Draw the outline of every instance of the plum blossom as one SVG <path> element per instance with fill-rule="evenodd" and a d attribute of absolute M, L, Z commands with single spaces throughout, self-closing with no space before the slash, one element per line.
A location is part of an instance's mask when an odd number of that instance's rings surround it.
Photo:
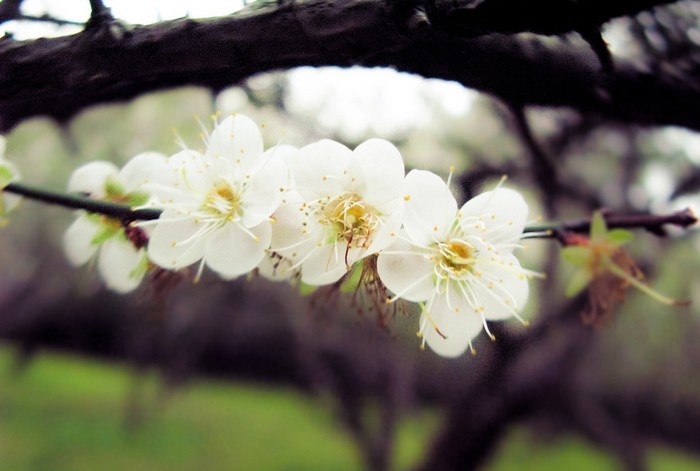
<path fill-rule="evenodd" d="M 528 299 L 528 271 L 524 270 L 512 252 L 518 245 L 527 217 L 528 207 L 519 193 L 502 187 L 478 195 L 459 208 L 443 179 L 430 172 L 413 169 L 406 177 L 403 189 L 405 202 L 403 221 L 404 229 L 398 240 L 378 257 L 378 273 L 385 286 L 396 295 L 388 303 L 400 298 L 420 303 L 423 307 L 418 335 L 439 355 L 450 357 L 461 355 L 471 344 L 474 337 L 484 328 L 488 334 L 487 320 L 502 320 L 513 316 L 520 319 L 519 313 Z"/>
<path fill-rule="evenodd" d="M 256 124 L 246 116 L 237 115 L 226 118 L 216 126 L 208 138 L 205 153 L 186 149 L 170 157 L 168 161 L 169 170 L 152 189 L 159 199 L 158 206 L 165 210 L 157 221 L 149 242 L 148 253 L 152 262 L 166 269 L 179 269 L 201 261 L 200 270 L 205 264 L 224 278 L 231 279 L 253 270 L 262 260 L 270 244 L 272 234 L 271 217 L 280 204 L 288 186 L 289 170 L 283 159 L 276 155 L 279 149 L 273 148 L 264 153 L 262 136 Z"/>
<path fill-rule="evenodd" d="M 135 227 L 125 227 L 122 221 L 98 214 L 93 214 L 80 211 L 78 217 L 69 227 L 64 235 L 63 242 L 64 250 L 69 261 L 76 266 L 84 265 L 96 256 L 98 272 L 109 288 L 121 293 L 132 291 L 139 285 L 148 268 L 148 262 L 145 252 L 146 235 L 143 230 Z M 104 161 L 94 161 L 76 169 L 71 176 L 68 183 L 68 191 L 77 192 L 95 199 L 128 205 L 132 207 L 142 206 L 148 202 L 150 196 L 143 188 L 157 175 L 161 174 L 166 164 L 165 156 L 151 151 L 133 157 L 120 171 L 114 164 Z"/>
<path fill-rule="evenodd" d="M 287 270 L 300 270 L 302 282 L 312 285 L 332 284 L 349 271 L 351 266 L 363 258 L 376 253 L 391 244 L 399 230 L 401 222 L 401 195 L 404 173 L 403 160 L 397 148 L 387 141 L 373 138 L 361 144 L 353 151 L 335 141 L 323 140 L 300 149 L 291 167 L 291 171 L 294 191 L 289 192 L 276 215 L 271 250 L 288 260 Z"/>

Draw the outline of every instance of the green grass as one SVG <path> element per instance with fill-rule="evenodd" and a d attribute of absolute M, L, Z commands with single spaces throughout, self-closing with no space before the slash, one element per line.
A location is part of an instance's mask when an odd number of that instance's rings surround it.
<path fill-rule="evenodd" d="M 362 464 L 356 446 L 343 431 L 323 401 L 285 388 L 262 388 L 251 384 L 198 381 L 171 394 L 164 394 L 154 374 L 134 376 L 127 367 L 53 353 L 43 353 L 21 374 L 14 374 L 10 349 L 0 349 L 0 469 L 56 471 L 166 470 L 170 471 L 212 469 L 257 470 L 361 470 Z M 435 414 L 425 413 L 406 421 L 399 432 L 395 459 L 399 469 L 407 469 L 422 456 L 427 438 L 436 426 Z M 141 417 L 136 426 L 126 427 L 127 417 Z"/>
<path fill-rule="evenodd" d="M 135 376 L 127 367 L 55 353 L 43 353 L 21 374 L 14 373 L 11 351 L 0 347 L 0 471 L 109 471 L 113 470 L 176 471 L 211 469 L 291 471 L 296 470 L 362 470 L 362 463 L 354 443 L 348 438 L 327 407 L 328 401 L 303 395 L 291 389 L 262 387 L 236 382 L 197 381 L 170 394 L 164 394 L 154 374 Z M 620 464 L 609 454 L 572 435 L 564 435 L 551 442 L 540 440 L 525 426 L 517 426 L 510 432 L 484 471 L 589 471 L 613 471 L 621 468 Z M 409 469 L 421 460 L 430 439 L 440 424 L 435 411 L 423 411 L 403 421 L 398 432 L 395 457 L 396 469 Z M 666 448 L 655 448 L 648 456 L 651 471 L 687 471 L 698 469 L 698 459 Z M 128 417 L 140 418 L 135 426 L 127 426 Z"/>
<path fill-rule="evenodd" d="M 490 471 L 617 471 L 624 469 L 622 463 L 609 453 L 572 434 L 567 433 L 555 438 L 539 439 L 533 431 L 518 425 L 512 429 L 497 451 L 491 463 L 484 469 Z M 648 470 L 653 471 L 694 471 L 700 469 L 700 461 L 697 457 L 663 447 L 653 447 L 647 454 Z"/>
<path fill-rule="evenodd" d="M 0 469 L 17 470 L 183 470 L 205 469 L 308 470 L 359 470 L 362 466 L 354 446 L 333 421 L 333 417 L 310 399 L 290 390 L 277 389 L 271 390 L 240 384 L 234 386 L 206 381 L 176 392 L 164 401 L 153 377 L 144 377 L 137 383 L 127 369 L 59 355 L 42 355 L 21 375 L 12 375 L 10 354 L 6 351 L 0 355 Z M 138 397 L 143 419 L 136 427 L 125 427 L 126 408 L 130 398 Z"/>

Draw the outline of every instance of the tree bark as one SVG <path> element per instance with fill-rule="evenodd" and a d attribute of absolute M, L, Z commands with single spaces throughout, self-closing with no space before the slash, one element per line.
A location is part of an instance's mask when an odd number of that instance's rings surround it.
<path fill-rule="evenodd" d="M 116 22 L 101 22 L 73 36 L 31 41 L 0 40 L 0 132 L 6 132 L 28 117 L 44 114 L 61 121 L 94 104 L 129 99 L 146 92 L 191 84 L 208 87 L 215 91 L 236 84 L 257 73 L 303 66 L 381 66 L 431 77 L 455 81 L 518 105 L 562 106 L 599 113 L 605 117 L 643 124 L 668 124 L 700 129 L 700 81 L 693 77 L 646 72 L 629 63 L 616 59 L 614 71 L 603 71 L 595 54 L 585 42 L 528 34 L 498 34 L 498 30 L 543 30 L 533 14 L 524 17 L 517 27 L 485 23 L 473 38 L 460 37 L 460 31 L 476 28 L 481 16 L 455 15 L 475 2 L 461 2 L 462 10 L 442 6 L 372 0 L 309 0 L 299 3 L 253 5 L 233 16 L 210 20 L 185 19 L 132 28 Z M 669 0 L 630 0 L 610 6 L 605 2 L 583 2 L 596 23 L 656 5 L 667 4 Z M 560 23 L 575 28 L 570 19 L 553 16 Z M 532 2 L 535 14 L 549 2 Z M 565 9 L 553 9 L 555 14 L 566 15 Z M 495 0 L 486 0 L 478 5 L 491 4 Z"/>

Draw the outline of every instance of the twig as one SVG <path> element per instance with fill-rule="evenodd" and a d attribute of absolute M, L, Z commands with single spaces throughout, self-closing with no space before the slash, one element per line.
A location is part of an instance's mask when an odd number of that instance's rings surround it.
<path fill-rule="evenodd" d="M 665 225 L 671 225 L 683 228 L 687 228 L 697 223 L 698 219 L 689 207 L 676 212 L 664 215 L 642 214 L 622 214 L 618 215 L 604 214 L 606 225 L 610 228 L 633 228 L 644 229 L 658 236 L 666 236 Z M 582 219 L 577 221 L 531 226 L 525 228 L 523 232 L 531 235 L 527 238 L 554 238 L 562 241 L 565 233 L 580 233 L 587 234 L 590 230 L 590 219 Z"/>
<path fill-rule="evenodd" d="M 24 184 L 16 183 L 10 183 L 2 191 L 23 196 L 31 199 L 74 209 L 82 209 L 91 212 L 105 215 L 119 220 L 124 223 L 128 223 L 139 220 L 151 220 L 158 219 L 163 210 L 154 208 L 150 209 L 133 209 L 127 205 L 97 200 L 75 194 L 64 194 L 31 187 Z"/>
<path fill-rule="evenodd" d="M 94 17 L 106 14 L 110 14 L 110 9 L 105 6 L 102 0 L 89 0 L 91 11 L 91 17 Z"/>
<path fill-rule="evenodd" d="M 52 23 L 58 25 L 68 25 L 83 26 L 83 23 L 59 18 L 47 14 L 39 15 L 41 16 L 22 14 L 20 7 L 23 0 L 5 0 L 0 2 L 0 24 L 8 21 L 15 20 Z"/>
<path fill-rule="evenodd" d="M 27 15 L 21 14 L 13 19 L 20 20 L 37 22 L 52 23 L 61 26 L 65 25 L 78 26 L 84 26 L 84 22 L 63 19 L 48 15 L 49 14 L 41 15 L 42 16 Z"/>
<path fill-rule="evenodd" d="M 109 8 L 105 6 L 102 0 L 89 0 L 91 9 L 91 14 L 89 19 L 85 26 L 86 30 L 99 29 L 103 26 L 107 25 L 113 21 L 114 19 Z"/>
<path fill-rule="evenodd" d="M 115 218 L 127 223 L 139 220 L 151 220 L 158 219 L 163 210 L 157 208 L 133 209 L 128 205 L 92 199 L 78 194 L 68 194 L 49 191 L 14 182 L 7 185 L 2 191 L 23 196 L 30 199 L 74 209 L 81 209 Z M 687 228 L 697 223 L 698 219 L 689 207 L 679 211 L 664 215 L 642 214 L 604 214 L 607 226 L 611 228 L 637 228 L 646 230 L 660 236 L 666 235 L 664 225 L 673 225 L 683 228 Z M 528 226 L 524 228 L 523 233 L 529 238 L 553 238 L 561 241 L 564 234 L 569 233 L 588 233 L 590 229 L 590 219 L 580 219 L 575 221 Z"/>

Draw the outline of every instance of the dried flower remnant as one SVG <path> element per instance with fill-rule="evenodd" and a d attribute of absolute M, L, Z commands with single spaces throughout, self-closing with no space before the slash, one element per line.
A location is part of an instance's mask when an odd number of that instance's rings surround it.
<path fill-rule="evenodd" d="M 633 239 L 631 232 L 621 229 L 608 230 L 605 220 L 600 212 L 595 212 L 592 217 L 589 237 L 577 234 L 568 234 L 564 236 L 564 241 L 567 246 L 562 250 L 562 258 L 578 268 L 567 287 L 566 295 L 572 297 L 587 288 L 588 292 L 588 307 L 582 314 L 584 323 L 598 326 L 608 322 L 614 309 L 624 301 L 627 288 L 633 286 L 663 304 L 678 306 L 688 305 L 690 301 L 672 299 L 657 292 L 642 282 L 643 274 L 623 246 Z"/>

